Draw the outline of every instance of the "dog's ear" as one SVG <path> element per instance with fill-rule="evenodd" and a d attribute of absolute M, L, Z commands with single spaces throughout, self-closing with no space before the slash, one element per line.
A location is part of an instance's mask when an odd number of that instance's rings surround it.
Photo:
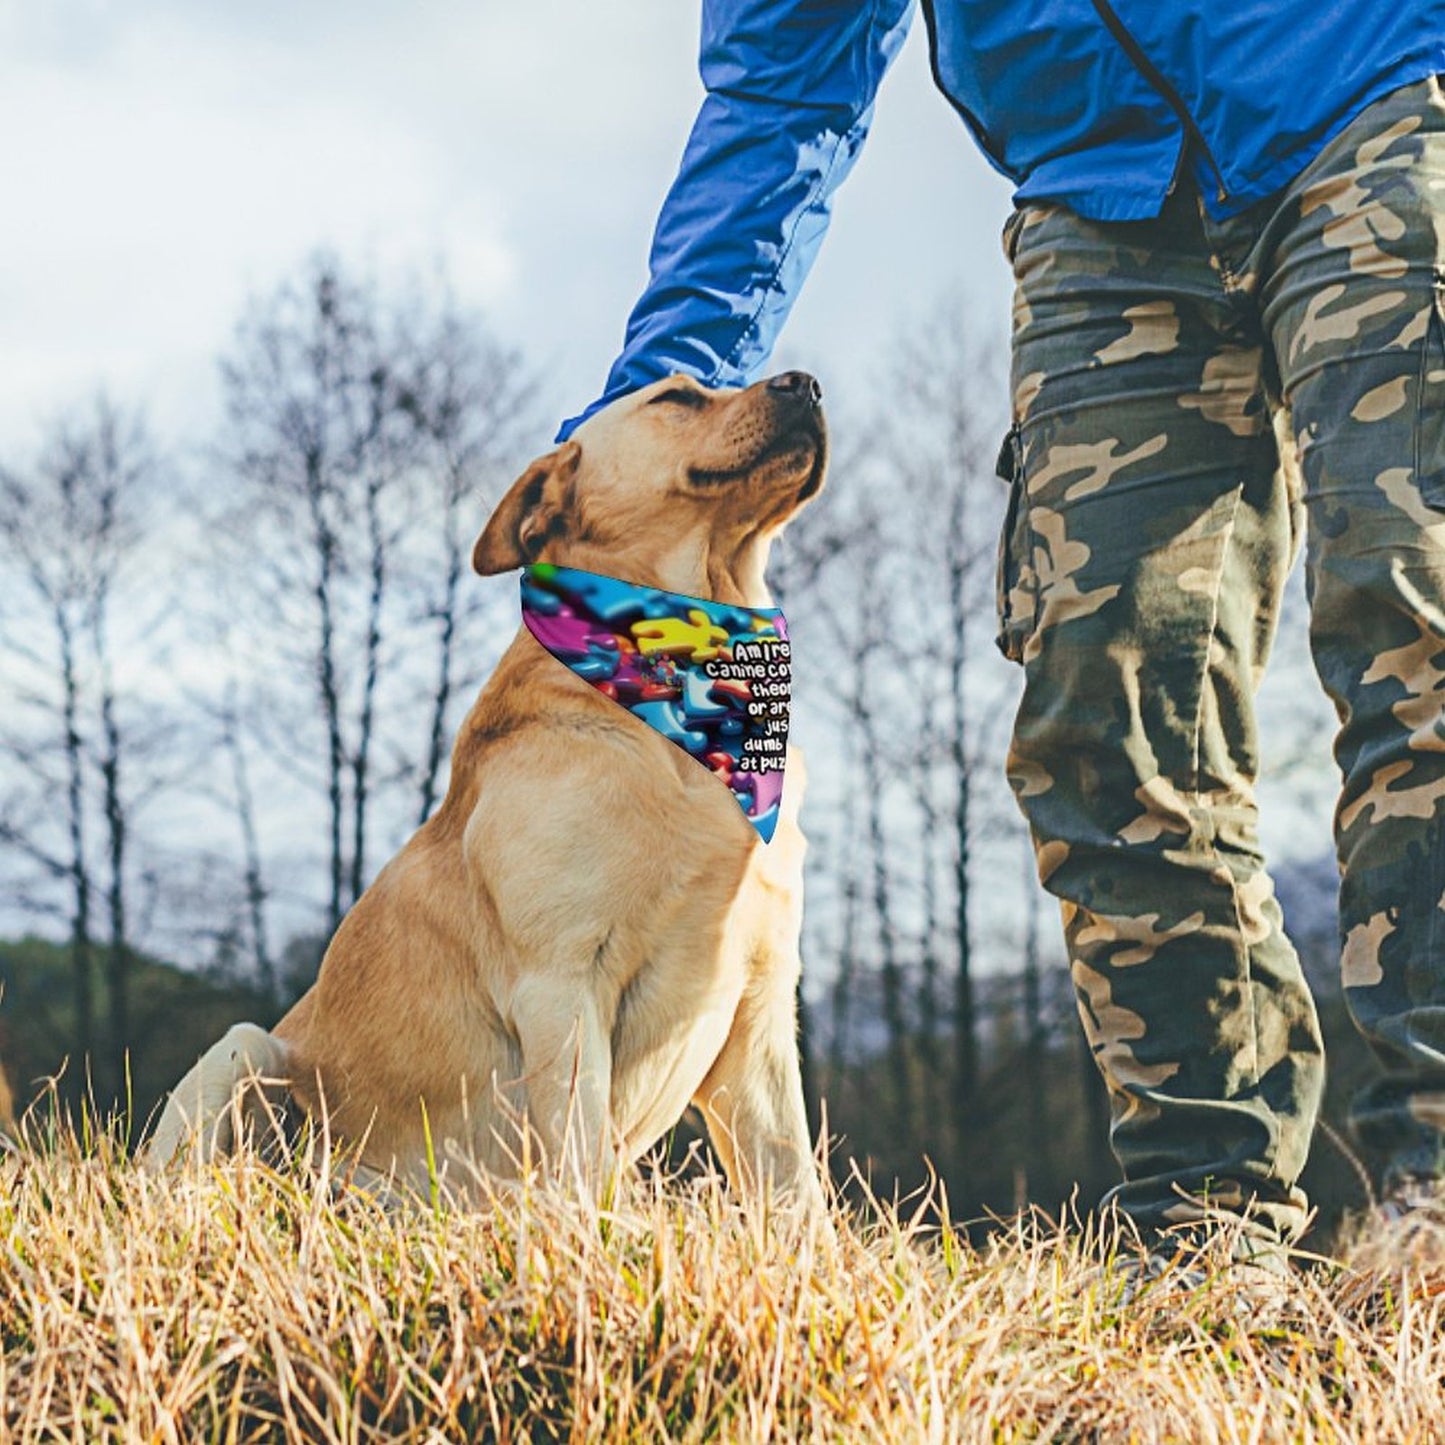
<path fill-rule="evenodd" d="M 572 500 L 573 484 L 581 454 L 580 444 L 570 441 L 533 463 L 502 498 L 475 544 L 472 557 L 474 570 L 485 577 L 535 561 L 546 542 L 564 534 Z"/>

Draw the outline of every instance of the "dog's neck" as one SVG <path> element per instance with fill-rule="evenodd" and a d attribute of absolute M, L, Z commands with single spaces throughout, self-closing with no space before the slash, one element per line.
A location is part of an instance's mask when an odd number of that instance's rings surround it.
<path fill-rule="evenodd" d="M 604 548 L 591 546 L 546 548 L 535 560 L 620 579 L 641 587 L 648 587 L 725 604 L 753 608 L 768 608 L 774 605 L 764 574 L 772 537 L 752 535 L 734 549 L 714 545 L 710 539 L 683 538 L 663 556 L 643 557 L 630 553 L 626 547 Z"/>

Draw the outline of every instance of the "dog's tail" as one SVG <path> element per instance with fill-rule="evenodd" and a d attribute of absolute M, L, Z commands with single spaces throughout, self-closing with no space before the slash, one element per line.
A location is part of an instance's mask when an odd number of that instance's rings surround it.
<path fill-rule="evenodd" d="M 156 1130 L 141 1153 L 143 1165 L 158 1171 L 185 1154 L 192 1143 L 207 1161 L 234 1151 L 249 1132 L 259 1139 L 275 1139 L 282 1131 L 289 1094 L 289 1054 L 283 1042 L 255 1024 L 242 1023 L 233 1026 L 187 1073 L 168 1098 Z"/>

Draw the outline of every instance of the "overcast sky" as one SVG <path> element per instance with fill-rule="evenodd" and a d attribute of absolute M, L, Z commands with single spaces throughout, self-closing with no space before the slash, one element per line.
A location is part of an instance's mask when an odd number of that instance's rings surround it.
<path fill-rule="evenodd" d="M 382 278 L 444 263 L 462 300 L 484 310 L 496 331 L 548 372 L 550 412 L 536 449 L 548 447 L 556 422 L 598 392 L 644 278 L 650 234 L 699 102 L 696 0 L 529 0 L 11 0 L 0 0 L 0 174 L 6 263 L 0 274 L 0 459 L 24 455 L 43 420 L 104 385 L 121 401 L 146 404 L 164 440 L 204 440 L 218 406 L 216 362 L 250 293 L 268 292 L 320 245 Z M 839 431 L 863 406 L 878 357 L 908 324 L 931 318 L 949 297 L 980 336 L 1005 345 L 1011 285 L 998 245 L 1010 187 L 986 165 L 931 80 L 921 18 L 883 89 L 871 140 L 839 197 L 832 231 L 774 361 L 820 375 Z M 1301 845 L 1296 814 L 1266 810 L 1265 834 L 1288 852 Z M 1302 836 L 1313 854 L 1326 836 L 1319 819 Z"/>
<path fill-rule="evenodd" d="M 148 402 L 164 432 L 202 431 L 216 401 L 214 363 L 249 292 L 267 291 L 314 247 L 325 244 L 378 273 L 445 262 L 461 298 L 484 309 L 499 332 L 551 372 L 558 416 L 578 409 L 598 391 L 644 277 L 649 235 L 699 101 L 696 0 L 534 0 L 526 5 L 477 0 L 0 0 L 0 193 L 4 196 L 6 265 L 0 275 L 0 445 L 24 440 L 38 418 L 103 383 L 123 399 Z M 837 397 L 860 395 L 880 346 L 951 293 L 961 298 L 978 328 L 1004 341 L 1010 281 L 997 244 L 1010 189 L 977 155 L 962 125 L 932 86 L 921 19 L 882 93 L 873 137 L 840 198 L 833 229 L 776 360 L 816 370 Z"/>

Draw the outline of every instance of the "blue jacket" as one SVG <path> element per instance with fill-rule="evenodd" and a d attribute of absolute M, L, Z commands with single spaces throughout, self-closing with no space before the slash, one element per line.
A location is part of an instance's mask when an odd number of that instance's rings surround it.
<path fill-rule="evenodd" d="M 1391 90 L 1445 68 L 1445 0 L 1032 0 L 924 0 L 935 78 L 994 166 L 1016 183 L 1015 202 L 1051 199 L 1097 221 L 1156 216 L 1182 168 L 1188 168 L 1216 217 L 1235 213 L 1286 185 L 1360 109 Z M 597 402 L 563 426 L 560 437 L 605 402 L 675 371 L 714 385 L 747 385 L 761 372 L 826 232 L 833 194 L 854 163 L 868 131 L 877 90 L 912 20 L 912 0 L 703 0 L 700 72 L 707 92 L 653 238 L 650 282 L 628 322 L 625 345 Z"/>

